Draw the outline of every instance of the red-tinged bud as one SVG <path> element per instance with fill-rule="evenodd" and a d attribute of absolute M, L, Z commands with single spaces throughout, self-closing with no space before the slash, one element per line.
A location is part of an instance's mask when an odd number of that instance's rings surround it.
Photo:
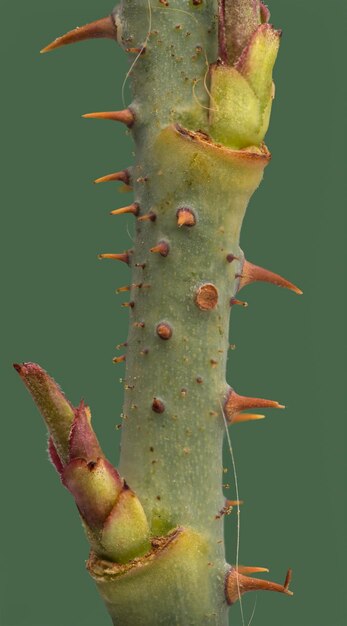
<path fill-rule="evenodd" d="M 73 459 L 64 469 L 62 479 L 63 484 L 67 487 L 74 497 L 79 510 L 89 527 L 93 529 L 101 528 L 106 518 L 110 513 L 123 487 L 123 482 L 118 473 L 108 461 L 104 458 L 100 458 L 95 462 L 87 462 L 82 459 Z"/>
<path fill-rule="evenodd" d="M 82 401 L 77 409 L 75 409 L 75 417 L 71 428 L 69 440 L 69 449 L 70 461 L 79 458 L 84 460 L 88 463 L 92 461 L 96 462 L 98 458 L 103 457 L 103 454 L 96 436 L 91 425 L 91 419 L 89 410 Z"/>
<path fill-rule="evenodd" d="M 69 458 L 69 440 L 70 430 L 75 417 L 74 409 L 57 384 L 41 367 L 33 363 L 14 364 L 14 366 L 31 394 L 43 417 L 53 440 L 56 451 L 62 463 L 68 462 Z"/>
<path fill-rule="evenodd" d="M 61 477 L 64 467 L 58 454 L 52 438 L 53 437 L 49 437 L 48 444 L 48 451 L 49 457 L 52 463 Z"/>
<path fill-rule="evenodd" d="M 230 65 L 236 61 L 249 41 L 253 33 L 261 22 L 260 0 L 219 0 L 219 34 L 220 47 L 222 54 L 222 60 Z"/>
<path fill-rule="evenodd" d="M 103 528 L 100 542 L 109 558 L 121 563 L 127 562 L 136 556 L 140 556 L 150 550 L 149 533 L 149 529 L 147 519 L 141 504 L 134 492 L 125 485 L 117 500 L 115 505 L 105 522 Z"/>

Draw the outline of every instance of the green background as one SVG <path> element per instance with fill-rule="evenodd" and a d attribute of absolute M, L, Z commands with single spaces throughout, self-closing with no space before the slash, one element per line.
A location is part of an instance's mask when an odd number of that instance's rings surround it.
<path fill-rule="evenodd" d="M 127 65 L 123 52 L 110 41 L 89 42 L 40 57 L 39 48 L 68 29 L 106 14 L 112 8 L 107 0 L 1 1 L 2 114 L 2 261 L 1 424 L 2 469 L 0 626 L 108 626 L 108 617 L 84 568 L 88 550 L 72 500 L 47 462 L 45 429 L 32 402 L 11 367 L 12 361 L 36 360 L 51 372 L 76 404 L 83 395 L 92 406 L 94 423 L 106 453 L 116 463 L 122 395 L 120 381 L 124 367 L 111 364 L 115 345 L 126 338 L 128 312 L 119 306 L 123 298 L 114 294 L 114 289 L 130 280 L 127 267 L 97 260 L 97 252 L 122 252 L 130 243 L 132 220 L 124 216 L 112 219 L 107 212 L 129 202 L 132 196 L 119 194 L 116 185 L 92 186 L 91 179 L 130 165 L 133 146 L 123 129 L 114 123 L 82 120 L 82 112 L 122 108 L 121 88 Z M 344 413 L 346 378 L 346 178 L 345 165 L 346 113 L 346 74 L 345 70 L 346 4 L 340 0 L 272 0 L 272 22 L 285 30 L 276 71 L 277 96 L 267 142 L 274 156 L 262 186 L 253 199 L 243 227 L 242 245 L 249 259 L 284 275 L 304 288 L 303 298 L 268 285 L 249 286 L 242 294 L 251 305 L 245 310 L 233 310 L 231 341 L 238 344 L 229 361 L 229 379 L 240 393 L 273 397 L 287 405 L 286 412 L 269 412 L 266 421 L 236 427 L 231 432 L 239 479 L 240 496 L 246 501 L 241 514 L 241 563 L 271 567 L 271 578 L 281 581 L 288 566 L 294 568 L 293 600 L 276 594 L 258 594 L 253 626 L 343 626 L 347 624 L 345 593 L 346 531 L 346 417 Z M 226 529 L 230 562 L 235 558 L 236 515 L 231 515 Z M 252 612 L 256 595 L 243 599 L 246 625 Z M 231 610 L 232 626 L 242 626 L 238 607 Z M 231 469 L 225 480 L 234 484 Z M 234 498 L 233 487 L 225 493 Z"/>

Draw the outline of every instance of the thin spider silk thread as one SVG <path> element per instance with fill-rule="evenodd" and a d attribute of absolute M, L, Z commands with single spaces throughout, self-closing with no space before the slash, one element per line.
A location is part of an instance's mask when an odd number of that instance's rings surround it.
<path fill-rule="evenodd" d="M 220 401 L 220 405 L 223 418 L 228 446 L 233 468 L 234 479 L 235 483 L 235 490 L 237 502 L 237 530 L 236 553 L 236 564 L 235 562 L 236 576 L 238 593 L 240 605 L 240 609 L 242 624 L 242 626 L 245 626 L 243 607 L 241 595 L 240 590 L 238 570 L 239 563 L 240 541 L 240 520 L 241 514 L 239 502 L 239 492 L 237 472 L 235 459 L 233 449 L 226 419 L 223 407 Z"/>
<path fill-rule="evenodd" d="M 122 93 L 122 100 L 124 108 L 126 108 L 125 99 L 125 88 L 128 80 L 144 49 L 145 49 L 150 36 L 152 25 L 152 10 L 173 11 L 185 14 L 196 22 L 199 31 L 201 27 L 197 19 L 192 15 L 183 9 L 179 9 L 168 7 L 152 7 L 150 1 L 148 0 L 148 28 L 145 40 L 127 73 L 123 82 L 121 93 Z M 194 99 L 201 108 L 211 111 L 218 111 L 218 107 L 212 97 L 207 85 L 207 78 L 209 71 L 209 64 L 206 51 L 202 46 L 202 51 L 204 55 L 206 67 L 206 70 L 203 81 L 204 88 L 211 101 L 213 102 L 215 108 L 203 105 L 196 96 L 195 89 L 196 84 L 201 80 L 193 82 L 192 93 Z"/>

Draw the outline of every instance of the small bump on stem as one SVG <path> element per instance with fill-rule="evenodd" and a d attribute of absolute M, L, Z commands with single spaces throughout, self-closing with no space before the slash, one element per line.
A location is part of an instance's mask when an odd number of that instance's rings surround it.
<path fill-rule="evenodd" d="M 164 322 L 161 322 L 157 325 L 156 330 L 157 334 L 161 339 L 165 340 L 169 340 L 172 336 L 173 332 L 171 327 L 168 323 Z"/>
<path fill-rule="evenodd" d="M 189 227 L 193 227 L 196 223 L 196 218 L 194 212 L 189 208 L 183 207 L 178 209 L 176 214 L 178 227 L 180 228 L 183 226 Z"/>
<path fill-rule="evenodd" d="M 160 414 L 162 414 L 165 410 L 165 406 L 161 399 L 154 397 L 156 398 L 153 398 L 152 406 L 152 410 L 157 413 Z"/>
<path fill-rule="evenodd" d="M 226 257 L 226 259 L 228 263 L 232 263 L 235 260 L 239 260 L 239 258 L 231 253 L 229 253 Z"/>
<path fill-rule="evenodd" d="M 211 283 L 205 283 L 199 287 L 195 295 L 195 302 L 200 310 L 207 311 L 216 308 L 218 301 L 218 291 L 215 285 Z"/>

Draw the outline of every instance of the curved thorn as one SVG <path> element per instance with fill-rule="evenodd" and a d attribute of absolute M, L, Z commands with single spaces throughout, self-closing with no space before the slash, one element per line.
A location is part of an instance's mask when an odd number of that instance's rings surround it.
<path fill-rule="evenodd" d="M 126 253 L 117 254 L 105 253 L 97 255 L 99 259 L 105 259 L 118 260 L 123 262 L 127 264 L 129 264 L 129 257 L 130 259 L 128 252 L 124 252 Z"/>
<path fill-rule="evenodd" d="M 45 53 L 57 48 L 70 44 L 85 40 L 96 38 L 108 38 L 116 40 L 117 38 L 117 32 L 115 23 L 112 16 L 110 15 L 81 27 L 76 28 L 59 37 L 47 46 L 43 48 L 40 52 Z"/>
<path fill-rule="evenodd" d="M 232 306 L 236 305 L 241 306 L 245 308 L 249 307 L 248 306 L 248 302 L 242 301 L 237 299 L 233 297 L 230 300 L 230 306 Z"/>
<path fill-rule="evenodd" d="M 277 286 L 289 289 L 301 296 L 303 292 L 297 286 L 285 279 L 280 275 L 263 268 L 255 265 L 245 260 L 243 266 L 241 274 L 237 274 L 236 277 L 240 279 L 239 290 L 249 284 L 256 282 L 266 282 L 271 283 Z"/>
<path fill-rule="evenodd" d="M 130 213 L 136 216 L 138 215 L 139 209 L 139 205 L 136 201 L 130 205 L 114 210 L 109 213 L 112 215 L 117 215 Z"/>
<path fill-rule="evenodd" d="M 135 122 L 135 117 L 132 111 L 129 108 L 118 111 L 95 112 L 84 114 L 81 116 L 86 119 L 103 119 L 122 122 L 130 128 Z"/>
<path fill-rule="evenodd" d="M 112 181 L 119 181 L 125 183 L 123 184 L 129 185 L 130 183 L 130 178 L 128 170 L 123 170 L 118 172 L 117 172 L 98 178 L 93 181 L 95 185 L 96 184 Z"/>
<path fill-rule="evenodd" d="M 292 571 L 289 569 L 287 573 L 284 585 L 261 579 L 246 576 L 239 572 L 233 567 L 231 567 L 227 575 L 225 588 L 226 598 L 229 605 L 234 604 L 245 592 L 262 590 L 267 591 L 276 591 L 287 595 L 292 596 L 293 592 L 289 590 L 289 586 L 291 579 Z"/>
<path fill-rule="evenodd" d="M 126 359 L 126 355 L 122 355 L 118 357 L 114 357 L 113 359 L 113 363 L 120 363 L 125 361 Z"/>

